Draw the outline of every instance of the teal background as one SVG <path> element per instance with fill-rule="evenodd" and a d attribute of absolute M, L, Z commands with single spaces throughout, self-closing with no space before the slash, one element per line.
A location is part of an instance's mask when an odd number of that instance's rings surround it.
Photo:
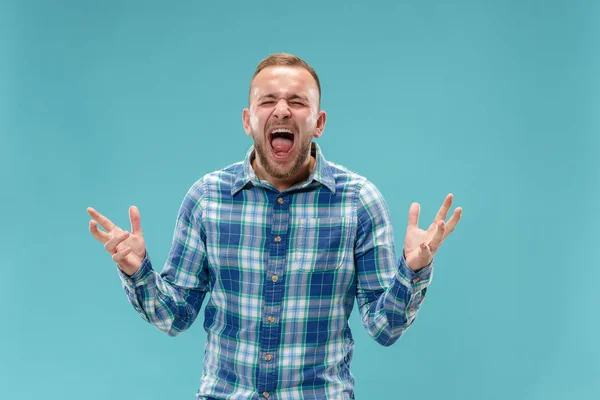
<path fill-rule="evenodd" d="M 599 153 L 600 59 L 598 50 L 600 7 L 596 1 L 322 1 L 287 2 L 25 1 L 0 1 L 0 176 L 1 182 L 0 399 L 192 399 L 199 383 L 205 335 L 199 318 L 189 332 L 171 339 L 141 319 L 127 301 L 110 257 L 89 233 L 86 207 L 92 206 L 129 230 L 128 205 L 138 205 L 148 247 L 157 268 L 161 268 L 168 252 L 178 207 L 187 189 L 200 176 L 242 159 L 251 142 L 242 129 L 241 112 L 246 105 L 249 80 L 258 62 L 271 53 L 285 51 L 303 57 L 317 69 L 323 86 L 322 106 L 328 113 L 328 126 L 319 142 L 327 158 L 369 177 L 381 189 L 391 209 L 398 247 L 402 244 L 409 206 L 414 200 L 422 204 L 421 225 L 427 227 L 447 192 L 455 192 L 455 205 L 464 207 L 463 219 L 437 255 L 433 282 L 417 321 L 394 346 L 384 349 L 367 336 L 355 310 L 350 322 L 357 342 L 353 368 L 358 399 L 600 399 L 599 291 Z"/>

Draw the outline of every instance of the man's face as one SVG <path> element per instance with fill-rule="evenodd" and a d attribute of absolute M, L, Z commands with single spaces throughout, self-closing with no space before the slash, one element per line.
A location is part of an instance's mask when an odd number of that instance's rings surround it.
<path fill-rule="evenodd" d="M 253 137 L 259 166 L 270 177 L 280 180 L 290 180 L 305 166 L 309 165 L 310 145 L 313 137 L 320 137 L 325 125 L 326 115 L 324 111 L 319 111 L 319 96 L 317 84 L 309 71 L 303 68 L 282 66 L 264 68 L 255 78 L 251 86 L 249 109 L 244 109 L 243 114 L 244 128 L 247 134 Z"/>

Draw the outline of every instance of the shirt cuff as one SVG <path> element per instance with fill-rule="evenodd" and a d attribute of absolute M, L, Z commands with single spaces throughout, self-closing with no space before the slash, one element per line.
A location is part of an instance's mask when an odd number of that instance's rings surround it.
<path fill-rule="evenodd" d="M 131 292 L 135 292 L 135 288 L 144 284 L 147 277 L 151 275 L 152 269 L 151 262 L 147 250 L 141 266 L 131 277 L 127 275 L 117 267 L 117 271 L 120 278 L 124 286 L 130 290 Z"/>
<path fill-rule="evenodd" d="M 432 277 L 434 264 L 433 260 L 428 266 L 424 267 L 417 271 L 414 271 L 408 267 L 404 255 L 404 250 L 402 253 L 399 263 L 398 271 L 399 279 L 404 282 L 415 292 L 423 290 L 424 288 L 428 286 Z"/>

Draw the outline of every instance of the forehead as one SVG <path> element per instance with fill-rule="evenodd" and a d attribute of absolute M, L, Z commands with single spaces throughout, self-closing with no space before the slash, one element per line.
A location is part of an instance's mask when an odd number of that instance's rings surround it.
<path fill-rule="evenodd" d="M 272 66 L 264 69 L 257 74 L 252 83 L 251 88 L 251 93 L 252 97 L 260 96 L 268 94 L 281 95 L 297 94 L 311 95 L 318 94 L 318 88 L 315 80 L 308 70 L 299 67 L 281 66 Z"/>

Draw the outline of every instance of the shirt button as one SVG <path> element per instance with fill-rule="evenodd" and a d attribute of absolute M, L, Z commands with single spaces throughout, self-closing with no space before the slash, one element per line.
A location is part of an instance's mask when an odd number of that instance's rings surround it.
<path fill-rule="evenodd" d="M 414 307 L 410 306 L 412 307 L 409 307 L 408 311 L 411 312 L 413 312 L 415 310 Z"/>
<path fill-rule="evenodd" d="M 266 361 L 270 361 L 272 359 L 272 355 L 271 354 L 267 354 L 264 356 L 264 360 Z"/>
<path fill-rule="evenodd" d="M 280 205 L 284 203 L 284 199 L 280 197 L 277 201 Z"/>
<path fill-rule="evenodd" d="M 271 278 L 272 282 L 274 283 L 278 282 L 278 277 L 277 275 L 273 275 Z"/>
<path fill-rule="evenodd" d="M 270 394 L 268 393 L 270 392 L 264 391 L 262 394 L 264 398 L 269 398 Z"/>
<path fill-rule="evenodd" d="M 274 240 L 277 244 L 278 243 L 281 241 L 281 237 L 278 235 L 279 236 L 275 236 Z"/>
<path fill-rule="evenodd" d="M 267 320 L 269 323 L 273 323 L 275 320 L 274 315 L 273 317 L 272 315 L 268 317 Z"/>
<path fill-rule="evenodd" d="M 411 281 L 416 284 L 417 283 L 420 281 L 420 278 L 416 277 Z"/>

